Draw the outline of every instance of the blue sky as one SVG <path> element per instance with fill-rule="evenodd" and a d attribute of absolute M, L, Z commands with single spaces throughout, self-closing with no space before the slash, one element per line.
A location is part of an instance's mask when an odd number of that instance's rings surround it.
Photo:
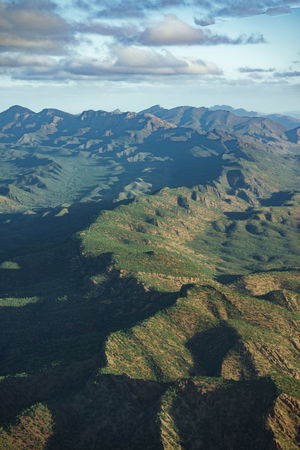
<path fill-rule="evenodd" d="M 217 104 L 225 104 L 268 113 L 277 112 L 299 111 L 300 87 L 300 0 L 217 0 L 213 1 L 195 0 L 59 0 L 0 0 L 0 111 L 14 104 L 21 104 L 37 111 L 46 107 L 53 107 L 76 113 L 88 109 L 105 109 L 140 110 L 158 103 L 165 107 L 173 107 L 178 105 L 211 106 Z"/>

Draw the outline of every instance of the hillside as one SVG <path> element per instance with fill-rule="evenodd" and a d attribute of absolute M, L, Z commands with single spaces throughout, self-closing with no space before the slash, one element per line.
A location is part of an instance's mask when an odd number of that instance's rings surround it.
<path fill-rule="evenodd" d="M 0 211 L 5 212 L 27 211 L 43 208 L 52 208 L 67 204 L 96 202 L 105 208 L 113 202 L 131 199 L 139 195 L 152 193 L 166 186 L 173 187 L 188 186 L 217 182 L 221 174 L 231 166 L 235 170 L 252 171 L 252 180 L 261 178 L 263 186 L 253 185 L 260 196 L 268 196 L 270 192 L 295 188 L 295 180 L 299 170 L 295 164 L 299 155 L 299 146 L 289 131 L 269 119 L 259 118 L 243 118 L 226 111 L 213 111 L 203 108 L 180 107 L 169 110 L 157 107 L 138 113 L 129 113 L 97 111 L 86 111 L 78 115 L 73 115 L 54 109 L 45 109 L 37 114 L 23 107 L 15 106 L 0 114 Z M 262 173 L 253 174 L 258 171 L 267 172 L 269 176 L 265 181 Z M 241 183 L 245 175 L 240 175 L 234 183 Z M 284 172 L 278 169 L 284 166 Z"/>
<path fill-rule="evenodd" d="M 300 214 L 299 147 L 282 134 L 282 129 L 261 119 L 260 126 L 265 123 L 264 134 L 258 138 L 258 120 L 239 122 L 242 132 L 228 128 L 230 122 L 237 126 L 237 119 L 213 117 L 220 129 L 201 130 L 191 122 L 203 123 L 209 117 L 203 108 L 150 111 L 137 114 L 125 113 L 87 112 L 75 117 L 53 109 L 36 114 L 25 108 L 15 107 L 0 115 L 2 156 L 8 160 L 2 185 L 0 276 L 1 359 L 0 369 L 0 449 L 16 450 L 115 449 L 278 449 L 298 449 L 300 416 L 299 353 L 300 266 L 299 223 Z M 28 182 L 36 173 L 46 186 Z M 100 143 L 86 144 L 98 132 Z M 78 134 L 72 145 L 67 143 L 74 131 Z M 26 127 L 31 130 L 27 143 L 23 132 Z M 117 178 L 105 187 L 108 177 Z"/>
<path fill-rule="evenodd" d="M 201 108 L 182 106 L 170 109 L 166 109 L 157 105 L 143 111 L 145 113 L 150 113 L 162 119 L 175 124 L 178 126 L 192 128 L 203 132 L 212 131 L 216 129 L 221 129 L 230 133 L 236 132 L 243 135 L 249 135 L 261 138 L 276 138 L 281 137 L 286 128 L 280 124 L 268 118 L 256 116 L 252 117 L 237 115 L 224 109 L 218 109 L 214 110 L 202 107 Z"/>
<path fill-rule="evenodd" d="M 224 264 L 226 257 L 216 246 L 214 252 L 200 251 L 192 244 L 212 224 L 224 223 L 224 232 L 218 224 L 217 228 L 226 240 L 226 220 L 232 225 L 232 208 L 240 224 L 246 201 L 232 195 L 233 205 L 223 200 L 213 191 L 203 192 L 185 189 L 175 190 L 167 189 L 152 197 L 142 197 L 131 204 L 101 214 L 98 220 L 62 249 L 58 248 L 15 259 L 2 265 L 2 323 L 6 323 L 2 344 L 3 349 L 1 393 L 3 433 L 2 448 L 44 448 L 47 441 L 47 448 L 86 448 L 103 445 L 107 448 L 122 448 L 122 441 L 132 448 L 140 448 L 142 441 L 145 448 L 199 448 L 199 438 L 205 448 L 220 448 L 222 435 L 238 449 L 251 439 L 252 447 L 281 445 L 285 448 L 297 448 L 296 417 L 299 412 L 297 379 L 299 374 L 296 314 L 299 309 L 299 270 L 275 271 L 282 268 L 282 258 L 286 258 L 285 264 L 292 266 L 299 257 L 299 248 L 289 249 L 279 260 L 263 261 L 264 247 L 255 248 L 262 256 L 251 260 L 257 267 L 236 266 L 234 278 L 232 267 Z M 297 207 L 296 197 L 279 206 L 263 206 L 264 215 L 272 214 L 270 225 L 293 236 L 296 216 L 288 214 Z M 239 229 L 235 231 L 234 246 L 228 245 L 236 256 L 244 252 L 245 233 Z M 235 429 L 221 414 L 229 401 L 232 417 L 239 417 Z M 213 427 L 209 433 L 203 421 L 202 408 L 206 408 L 209 419 L 221 431 L 218 436 Z M 257 227 L 268 220 L 254 209 Z M 237 274 L 255 269 L 263 272 L 242 277 Z M 274 237 L 270 231 L 264 237 L 266 248 Z M 281 431 L 283 426 L 288 433 L 288 441 Z M 245 402 L 247 410 L 237 415 Z M 131 427 L 139 416 L 139 427 Z M 41 276 L 36 283 L 36 270 Z M 289 221 L 281 221 L 285 214 Z"/>

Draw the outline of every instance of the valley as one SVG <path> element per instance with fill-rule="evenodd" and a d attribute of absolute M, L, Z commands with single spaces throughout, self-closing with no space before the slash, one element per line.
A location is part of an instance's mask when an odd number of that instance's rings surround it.
<path fill-rule="evenodd" d="M 140 113 L 89 111 L 74 115 L 51 109 L 35 113 L 23 107 L 13 107 L 0 114 L 0 315 L 1 319 L 0 410 L 0 449 L 141 449 L 298 449 L 299 440 L 300 385 L 299 374 L 300 244 L 300 178 L 298 128 L 289 129 L 269 118 L 240 116 L 229 111 L 187 107 L 168 109 L 155 106 Z"/>

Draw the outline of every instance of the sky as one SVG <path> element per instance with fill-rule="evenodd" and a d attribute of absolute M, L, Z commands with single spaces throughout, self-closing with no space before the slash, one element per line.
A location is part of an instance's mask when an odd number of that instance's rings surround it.
<path fill-rule="evenodd" d="M 266 113 L 300 112 L 300 0 L 80 0 L 0 0 L 0 111 L 16 104 L 38 111 L 44 108 L 56 108 L 75 113 L 90 109 L 138 111 L 156 104 L 169 108 L 181 105 L 201 106 L 228 105 Z"/>

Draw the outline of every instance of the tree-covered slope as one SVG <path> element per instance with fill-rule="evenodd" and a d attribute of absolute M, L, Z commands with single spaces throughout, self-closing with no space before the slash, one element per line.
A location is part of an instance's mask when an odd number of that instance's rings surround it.
<path fill-rule="evenodd" d="M 29 210 L 44 207 L 52 207 L 79 202 L 96 202 L 106 205 L 110 202 L 133 198 L 144 193 L 152 193 L 164 187 L 191 186 L 216 182 L 222 173 L 232 167 L 228 184 L 245 185 L 243 170 L 250 171 L 252 190 L 256 189 L 260 195 L 267 195 L 272 191 L 295 188 L 295 179 L 299 172 L 299 147 L 297 143 L 285 129 L 268 119 L 256 118 L 241 118 L 230 113 L 193 108 L 182 107 L 169 110 L 153 107 L 149 111 L 157 112 L 158 117 L 150 112 L 132 113 L 88 111 L 78 115 L 72 115 L 53 109 L 44 110 L 38 113 L 16 106 L 0 114 L 0 210 L 8 212 Z"/>
<path fill-rule="evenodd" d="M 2 186 L 3 213 L 0 218 L 0 353 L 0 449 L 86 450 L 95 449 L 273 449 L 298 449 L 300 404 L 299 367 L 300 250 L 298 237 L 300 209 L 297 145 L 281 137 L 263 138 L 248 134 L 216 130 L 207 132 L 179 126 L 165 118 L 156 118 L 153 111 L 130 116 L 119 113 L 89 112 L 74 116 L 52 110 L 36 114 L 18 107 L 0 115 L 1 133 L 8 141 L 1 146 L 10 175 Z M 92 129 L 99 131 L 102 148 L 79 149 Z M 73 123 L 65 133 L 77 132 L 76 142 L 68 148 L 60 139 L 67 123 Z M 34 134 L 24 143 L 16 125 L 18 120 Z M 75 177 L 73 186 L 65 177 L 66 172 Z M 78 121 L 83 122 L 89 130 L 78 129 Z M 27 183 L 38 172 L 39 182 Z M 117 178 L 104 188 L 108 176 Z M 54 180 L 50 190 L 49 172 Z M 69 189 L 69 203 L 64 202 Z M 47 187 L 40 186 L 41 178 Z"/>
<path fill-rule="evenodd" d="M 277 233 L 285 243 L 293 236 L 297 221 L 297 195 L 275 206 L 253 206 L 239 197 L 227 193 L 223 199 L 217 188 L 166 189 L 155 195 L 141 197 L 129 205 L 101 213 L 97 220 L 74 239 L 58 247 L 17 257 L 2 263 L 1 275 L 2 357 L 0 389 L 2 431 L 0 448 L 22 449 L 37 448 L 146 448 L 241 448 L 297 448 L 298 383 L 299 367 L 297 315 L 299 308 L 299 270 L 282 271 L 283 257 L 289 266 L 295 265 L 297 247 L 286 249 L 279 259 L 265 260 L 265 248 L 278 250 Z M 217 245 L 210 250 L 206 240 L 209 232 L 217 233 L 232 251 L 233 262 L 226 264 L 227 253 L 223 253 Z M 251 253 L 257 234 L 247 230 L 253 222 L 264 231 L 263 244 L 255 246 L 255 258 Z M 251 267 L 238 259 L 240 254 L 251 259 Z M 249 252 L 245 247 L 245 232 L 249 242 Z"/>

